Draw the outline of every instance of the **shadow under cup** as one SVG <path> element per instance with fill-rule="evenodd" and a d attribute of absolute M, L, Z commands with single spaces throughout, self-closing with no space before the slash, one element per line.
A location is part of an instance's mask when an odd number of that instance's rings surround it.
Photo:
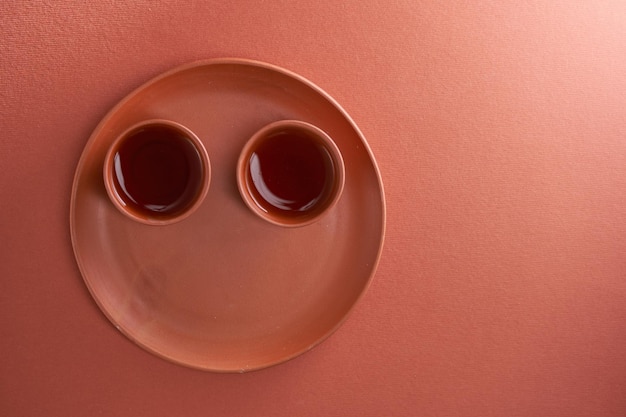
<path fill-rule="evenodd" d="M 103 169 L 105 186 L 110 199 L 121 212 L 135 220 L 150 225 L 164 225 L 177 222 L 189 216 L 197 209 L 207 193 L 210 179 L 210 165 L 207 153 L 202 143 L 193 132 L 178 123 L 166 120 L 148 120 L 133 126 L 118 137 L 111 146 L 106 155 Z"/>
<path fill-rule="evenodd" d="M 244 147 L 238 161 L 237 172 L 237 181 L 240 193 L 244 201 L 253 212 L 268 222 L 282 226 L 290 227 L 305 226 L 316 221 L 333 207 L 338 201 L 343 189 L 345 172 L 342 156 L 337 146 L 325 132 L 315 126 L 305 122 L 292 120 L 284 120 L 267 125 L 252 136 Z"/>

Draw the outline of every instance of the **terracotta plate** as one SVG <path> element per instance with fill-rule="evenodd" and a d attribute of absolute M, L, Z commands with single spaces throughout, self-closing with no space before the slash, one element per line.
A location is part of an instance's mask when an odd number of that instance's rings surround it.
<path fill-rule="evenodd" d="M 299 76 L 275 66 L 247 60 L 223 59 L 198 62 L 175 69 L 148 82 L 119 103 L 99 124 L 85 147 L 75 175 L 71 204 L 71 233 L 75 255 L 86 284 L 100 308 L 122 333 L 150 352 L 185 366 L 220 372 L 242 372 L 277 364 L 307 351 L 336 330 L 368 286 L 380 256 L 385 229 L 385 205 L 381 180 L 374 158 L 360 131 L 342 108 L 321 89 Z M 342 152 L 346 167 L 345 189 L 338 205 L 318 223 L 293 230 L 272 225 L 253 214 L 240 198 L 236 183 L 236 164 L 240 151 L 249 137 L 263 125 L 282 119 L 299 119 L 315 124 L 331 135 Z M 101 176 L 105 153 L 115 136 L 142 119 L 167 118 L 184 124 L 199 136 L 208 151 L 213 171 L 209 192 L 201 207 L 185 221 L 167 226 L 153 226 L 136 223 L 119 212 L 108 199 Z"/>

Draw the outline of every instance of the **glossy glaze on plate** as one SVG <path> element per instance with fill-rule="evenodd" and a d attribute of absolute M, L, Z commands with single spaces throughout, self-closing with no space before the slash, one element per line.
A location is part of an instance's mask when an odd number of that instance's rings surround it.
<path fill-rule="evenodd" d="M 129 95 L 107 115 L 92 134 L 79 161 L 73 185 L 70 219 L 74 252 L 85 282 L 99 307 L 122 333 L 150 352 L 185 366 L 220 372 L 241 372 L 275 365 L 309 350 L 337 329 L 363 293 L 373 276 L 382 248 L 385 223 L 385 205 L 381 180 L 373 155 L 358 128 L 337 103 L 319 88 L 296 74 L 268 64 L 241 59 L 220 59 L 192 63 L 159 76 Z M 243 201 L 237 189 L 236 168 L 240 151 L 252 134 L 268 123 L 284 119 L 302 120 L 319 126 L 335 140 L 345 161 L 345 187 L 339 203 L 317 223 L 296 229 L 275 226 L 254 215 Z M 138 121 L 165 118 L 179 122 L 195 132 L 205 146 L 211 160 L 211 186 L 200 208 L 187 219 L 165 227 L 137 223 L 120 213 L 107 197 L 102 178 L 102 166 L 107 149 L 116 136 Z"/>

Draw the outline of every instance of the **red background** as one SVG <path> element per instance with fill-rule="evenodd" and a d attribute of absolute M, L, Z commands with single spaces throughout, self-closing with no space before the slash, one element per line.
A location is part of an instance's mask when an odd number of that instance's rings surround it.
<path fill-rule="evenodd" d="M 202 415 L 267 416 L 620 416 L 626 415 L 626 6 L 623 1 L 436 2 L 402 1 L 157 1 L 128 2 L 1 2 L 0 12 L 0 414 L 8 416 L 197 416 Z M 278 367 L 243 375 L 219 375 L 187 369 L 150 355 L 119 334 L 91 300 L 74 260 L 69 233 L 69 202 L 74 170 L 87 139 L 104 114 L 130 91 L 165 70 L 194 60 L 224 56 L 256 59 L 282 66 L 311 79 L 339 101 L 362 129 L 380 165 L 387 199 L 387 235 L 379 269 L 367 293 L 339 332 L 309 353 Z"/>

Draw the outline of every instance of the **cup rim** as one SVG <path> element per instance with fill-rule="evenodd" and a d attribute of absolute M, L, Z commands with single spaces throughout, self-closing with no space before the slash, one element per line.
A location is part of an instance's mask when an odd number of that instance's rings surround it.
<path fill-rule="evenodd" d="M 285 227 L 300 227 L 309 225 L 318 221 L 330 211 L 338 202 L 343 192 L 345 181 L 345 165 L 339 148 L 332 138 L 320 128 L 310 123 L 299 120 L 280 120 L 268 124 L 256 131 L 248 140 L 243 147 L 237 162 L 237 184 L 239 192 L 244 202 L 253 213 L 264 220 L 272 224 Z M 270 134 L 279 130 L 288 128 L 302 130 L 315 137 L 324 147 L 330 156 L 332 161 L 334 177 L 332 181 L 332 188 L 327 199 L 320 210 L 315 214 L 299 216 L 283 216 L 271 213 L 263 209 L 253 196 L 250 187 L 255 187 L 248 182 L 249 162 L 252 151 L 258 143 Z"/>
<path fill-rule="evenodd" d="M 105 188 L 108 196 L 113 205 L 123 214 L 131 219 L 144 224 L 158 226 L 173 224 L 183 220 L 190 216 L 200 207 L 208 192 L 211 176 L 211 168 L 209 156 L 203 143 L 194 132 L 182 124 L 168 119 L 154 118 L 141 121 L 132 125 L 116 137 L 109 147 L 105 156 L 103 166 L 103 176 Z M 113 172 L 113 159 L 115 153 L 123 141 L 133 132 L 145 126 L 166 126 L 181 132 L 197 151 L 202 165 L 201 170 L 200 190 L 195 196 L 193 201 L 187 208 L 183 209 L 180 213 L 162 218 L 148 215 L 143 215 L 129 208 L 122 198 L 114 185 Z"/>

